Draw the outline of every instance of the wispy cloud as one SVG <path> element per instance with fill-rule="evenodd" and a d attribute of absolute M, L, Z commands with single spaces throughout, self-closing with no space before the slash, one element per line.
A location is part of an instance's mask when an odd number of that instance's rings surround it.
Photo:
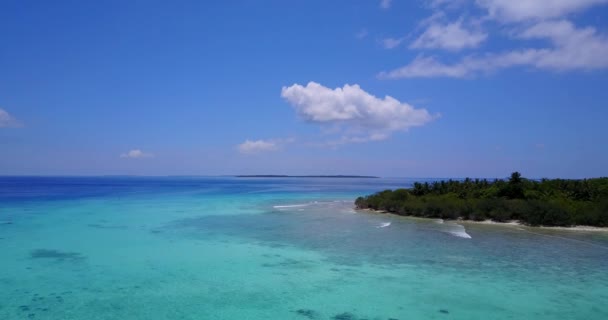
<path fill-rule="evenodd" d="M 3 109 L 0 108 L 0 128 L 7 128 L 11 127 L 13 128 L 20 127 L 22 126 L 21 122 L 16 119 Z"/>
<path fill-rule="evenodd" d="M 468 77 L 512 67 L 530 67 L 539 69 L 557 71 L 588 70 L 608 68 L 608 37 L 597 32 L 595 28 L 590 27 L 582 28 L 576 28 L 569 20 L 539 22 L 516 34 L 515 37 L 519 39 L 537 39 L 549 41 L 553 46 L 544 48 L 531 48 L 479 55 L 470 55 L 453 64 L 445 64 L 430 56 L 419 56 L 406 66 L 379 74 L 380 78 L 391 79 L 424 77 L 448 77 L 459 78 Z"/>
<path fill-rule="evenodd" d="M 381 40 L 382 46 L 386 49 L 392 49 L 397 47 L 403 42 L 404 38 L 397 38 L 399 39 L 393 38 L 387 38 Z"/>
<path fill-rule="evenodd" d="M 568 17 L 597 5 L 608 4 L 608 0 L 481 0 L 471 1 L 427 0 L 427 7 L 433 10 L 433 14 L 419 23 L 421 33 L 408 47 L 413 50 L 442 49 L 455 53 L 463 49 L 476 49 L 491 36 L 487 30 L 497 29 L 508 34 L 506 49 L 497 52 L 485 51 L 475 51 L 464 56 L 449 57 L 443 54 L 421 52 L 410 62 L 400 67 L 379 73 L 378 78 L 386 79 L 448 77 L 453 78 L 466 78 L 493 73 L 505 69 L 518 67 L 558 72 L 608 69 L 608 35 L 591 26 L 578 26 Z M 454 14 L 454 9 L 464 9 L 466 13 L 462 13 L 456 22 L 446 22 L 448 16 Z"/>
<path fill-rule="evenodd" d="M 388 9 L 390 8 L 392 4 L 392 0 L 381 0 L 380 3 L 380 7 L 384 9 Z"/>
<path fill-rule="evenodd" d="M 431 8 L 436 9 L 442 8 L 443 9 L 454 9 L 462 6 L 466 4 L 466 3 L 471 0 L 430 0 L 426 1 L 427 5 Z"/>
<path fill-rule="evenodd" d="M 363 39 L 367 37 L 369 33 L 367 29 L 362 29 L 354 35 L 358 39 Z"/>
<path fill-rule="evenodd" d="M 418 55 L 412 62 L 405 66 L 389 71 L 384 71 L 378 74 L 378 79 L 391 79 L 414 78 L 450 77 L 457 78 L 461 78 L 469 75 L 469 72 L 474 68 L 470 67 L 465 60 L 458 64 L 452 65 L 445 65 L 438 61 L 433 57 L 423 56 L 425 55 Z"/>
<path fill-rule="evenodd" d="M 121 158 L 142 159 L 140 158 L 150 158 L 154 157 L 154 155 L 149 153 L 146 153 L 144 152 L 139 149 L 133 149 L 129 151 L 120 155 Z"/>
<path fill-rule="evenodd" d="M 487 33 L 477 30 L 466 28 L 463 24 L 463 19 L 458 19 L 460 20 L 450 23 L 443 23 L 436 21 L 431 22 L 426 29 L 415 41 L 410 44 L 410 49 L 443 49 L 452 51 L 456 51 L 468 48 L 474 48 L 479 46 L 488 37 Z"/>
<path fill-rule="evenodd" d="M 278 149 L 277 144 L 271 141 L 259 140 L 247 140 L 237 146 L 238 151 L 245 154 L 251 154 L 270 151 L 274 151 Z"/>
<path fill-rule="evenodd" d="M 322 125 L 335 126 L 334 134 L 340 135 L 339 141 L 343 143 L 375 141 L 388 138 L 394 131 L 405 131 L 412 127 L 425 125 L 437 117 L 424 109 L 414 107 L 389 96 L 378 98 L 361 89 L 359 85 L 345 85 L 341 88 L 330 89 L 316 82 L 310 82 L 305 86 L 296 84 L 282 89 L 282 97 L 292 105 L 300 117 L 306 121 Z"/>
<path fill-rule="evenodd" d="M 322 143 L 317 143 L 316 146 L 329 147 L 336 147 L 341 145 L 357 143 L 364 143 L 376 141 L 380 141 L 388 139 L 389 135 L 381 133 L 374 133 L 369 135 L 357 136 L 347 136 L 347 135 L 339 137 L 335 139 L 331 139 Z"/>
<path fill-rule="evenodd" d="M 240 153 L 247 154 L 254 154 L 279 150 L 282 147 L 295 141 L 296 140 L 292 138 L 286 139 L 252 140 L 247 139 L 244 143 L 237 145 L 237 149 Z"/>
<path fill-rule="evenodd" d="M 482 8 L 486 9 L 489 17 L 495 19 L 507 22 L 518 22 L 526 20 L 544 20 L 564 17 L 570 14 L 582 11 L 596 5 L 608 3 L 608 0 L 516 0 L 477 0 L 476 3 Z"/>

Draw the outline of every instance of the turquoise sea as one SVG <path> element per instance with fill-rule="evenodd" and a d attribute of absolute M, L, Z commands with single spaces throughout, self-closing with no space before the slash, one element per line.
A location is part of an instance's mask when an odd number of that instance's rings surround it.
<path fill-rule="evenodd" d="M 550 230 L 510 226 L 463 224 L 447 221 L 415 219 L 353 211 L 353 200 L 358 196 L 389 188 L 410 186 L 410 179 L 252 178 L 214 177 L 0 177 L 0 319 L 304 319 L 386 319 L 608 319 L 608 233 Z"/>

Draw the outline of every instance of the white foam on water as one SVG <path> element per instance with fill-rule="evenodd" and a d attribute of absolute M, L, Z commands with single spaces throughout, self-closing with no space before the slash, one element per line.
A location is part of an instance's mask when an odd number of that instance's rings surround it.
<path fill-rule="evenodd" d="M 472 237 L 468 234 L 465 232 L 450 232 L 450 234 L 454 235 L 454 236 L 462 238 L 471 239 Z"/>
<path fill-rule="evenodd" d="M 278 209 L 285 208 L 291 208 L 304 207 L 312 205 L 310 204 L 293 204 L 289 205 L 276 205 L 272 207 Z"/>
<path fill-rule="evenodd" d="M 384 223 L 380 224 L 382 225 L 377 226 L 377 228 L 383 228 L 387 227 L 391 225 L 391 222 L 386 222 Z"/>
<path fill-rule="evenodd" d="M 315 209 L 338 210 L 347 213 L 356 213 L 352 207 L 352 202 L 348 201 L 336 200 L 330 200 L 326 201 L 312 201 L 304 203 L 280 204 L 272 205 L 273 210 L 283 211 L 287 211 L 291 210 L 296 211 L 302 211 Z"/>
<path fill-rule="evenodd" d="M 449 232 L 448 230 L 447 232 L 457 237 L 463 238 L 470 239 L 472 238 L 466 231 L 465 227 L 461 225 L 457 224 L 449 224 L 450 228 Z"/>
<path fill-rule="evenodd" d="M 442 219 L 437 219 L 433 221 L 437 226 L 436 230 L 450 234 L 454 236 L 467 239 L 471 239 L 472 238 L 466 231 L 465 227 L 459 224 L 449 221 L 447 221 L 447 222 Z"/>

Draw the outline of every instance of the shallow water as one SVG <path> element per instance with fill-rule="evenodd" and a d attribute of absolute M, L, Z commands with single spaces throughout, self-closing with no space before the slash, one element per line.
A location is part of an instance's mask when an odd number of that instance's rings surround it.
<path fill-rule="evenodd" d="M 0 319 L 386 319 L 608 319 L 608 234 L 550 230 L 506 226 L 462 225 L 447 221 L 414 219 L 353 211 L 353 201 L 356 196 L 412 183 L 402 179 L 326 179 L 146 178 L 107 177 L 101 178 L 0 178 Z"/>

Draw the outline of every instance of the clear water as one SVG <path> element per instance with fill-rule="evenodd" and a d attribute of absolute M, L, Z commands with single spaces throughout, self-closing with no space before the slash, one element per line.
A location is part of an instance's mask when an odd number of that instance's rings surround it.
<path fill-rule="evenodd" d="M 550 231 L 509 226 L 461 225 L 454 223 L 354 212 L 352 202 L 357 195 L 407 185 L 412 181 L 393 179 L 275 179 L 201 178 L 0 178 L 0 319 L 386 319 L 608 319 L 608 232 Z"/>

